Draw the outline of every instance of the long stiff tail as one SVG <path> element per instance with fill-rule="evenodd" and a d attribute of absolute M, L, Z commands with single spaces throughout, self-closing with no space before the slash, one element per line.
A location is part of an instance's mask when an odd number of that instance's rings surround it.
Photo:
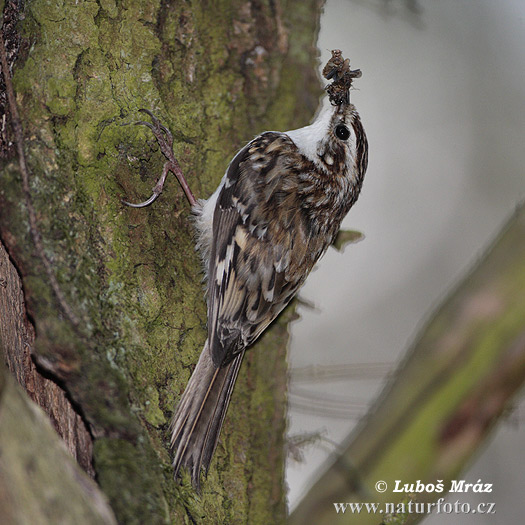
<path fill-rule="evenodd" d="M 208 472 L 209 466 L 215 450 L 244 353 L 242 352 L 224 367 L 216 367 L 213 363 L 207 342 L 173 417 L 171 425 L 172 432 L 171 445 L 174 452 L 173 466 L 175 478 L 178 477 L 181 466 L 186 467 L 190 471 L 193 486 L 198 490 L 200 489 L 200 473 L 202 466 Z"/>

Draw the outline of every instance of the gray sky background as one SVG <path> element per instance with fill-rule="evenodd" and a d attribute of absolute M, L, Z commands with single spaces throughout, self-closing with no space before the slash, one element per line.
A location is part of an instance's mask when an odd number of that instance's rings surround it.
<path fill-rule="evenodd" d="M 363 69 L 363 77 L 357 80 L 351 98 L 360 113 L 369 139 L 369 166 L 362 195 L 343 225 L 363 232 L 367 238 L 341 254 L 330 249 L 301 292 L 301 297 L 315 304 L 316 310 L 300 307 L 301 320 L 292 325 L 291 368 L 316 364 L 395 363 L 428 315 L 488 245 L 525 194 L 525 6 L 524 0 L 420 0 L 417 14 L 408 10 L 404 0 L 328 0 L 323 17 L 319 42 L 322 65 L 330 55 L 329 49 L 340 48 L 351 60 L 351 67 Z M 430 525 L 504 524 L 521 522 L 525 509 L 525 412 L 517 409 L 518 424 L 505 423 L 464 478 L 475 483 L 479 478 L 495 485 L 491 500 L 497 502 L 497 517 L 442 515 L 425 520 Z M 313 392 L 319 396 L 336 395 L 356 405 L 355 414 L 362 413 L 382 386 L 380 378 L 314 384 L 292 384 L 291 399 L 311 403 L 299 390 Z M 328 440 L 340 442 L 355 425 L 356 419 L 328 418 L 291 408 L 289 434 L 321 431 Z M 327 457 L 330 444 L 305 449 L 305 463 L 288 462 L 289 503 L 293 507 L 312 481 L 314 473 Z M 483 493 L 478 501 L 489 501 Z M 476 495 L 462 501 L 476 501 Z"/>

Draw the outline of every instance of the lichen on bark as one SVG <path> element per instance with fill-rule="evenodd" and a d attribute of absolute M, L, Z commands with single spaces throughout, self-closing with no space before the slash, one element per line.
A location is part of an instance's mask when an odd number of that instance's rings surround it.
<path fill-rule="evenodd" d="M 320 0 L 201 3 L 53 1 L 35 0 L 26 6 L 25 18 L 19 26 L 27 46 L 15 69 L 14 80 L 26 138 L 26 153 L 31 172 L 31 193 L 46 251 L 66 299 L 82 322 L 77 330 L 61 314 L 31 242 L 16 159 L 4 165 L 0 187 L 2 237 L 22 276 L 29 314 L 36 328 L 35 360 L 64 386 L 87 423 L 94 439 L 94 462 L 97 478 L 120 522 L 131 523 L 206 522 L 207 518 L 219 523 L 277 523 L 284 520 L 283 451 L 287 330 L 284 316 L 248 355 L 240 377 L 225 430 L 202 495 L 198 497 L 185 483 L 178 488 L 172 480 L 168 442 L 168 421 L 204 342 L 206 331 L 206 311 L 199 260 L 194 248 L 188 205 L 178 185 L 170 180 L 162 196 L 147 211 L 123 208 L 121 198 L 140 200 L 149 194 L 164 160 L 147 128 L 133 125 L 142 118 L 138 109 L 149 108 L 173 131 L 174 149 L 196 195 L 206 197 L 213 191 L 235 150 L 263 129 L 283 129 L 306 124 L 314 111 L 319 94 L 314 45 L 320 7 Z"/>

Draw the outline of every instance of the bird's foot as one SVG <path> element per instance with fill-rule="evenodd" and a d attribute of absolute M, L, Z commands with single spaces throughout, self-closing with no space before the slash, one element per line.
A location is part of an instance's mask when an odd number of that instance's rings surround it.
<path fill-rule="evenodd" d="M 154 202 L 162 192 L 167 175 L 171 171 L 176 176 L 192 208 L 196 203 L 196 199 L 191 191 L 173 151 L 173 137 L 170 131 L 164 126 L 160 122 L 151 111 L 142 108 L 140 111 L 150 116 L 152 122 L 140 121 L 135 124 L 140 125 L 145 125 L 151 130 L 156 139 L 163 154 L 167 160 L 163 167 L 162 173 L 154 188 L 151 196 L 145 201 L 135 204 L 123 200 L 122 202 L 131 207 L 139 208 L 147 206 Z"/>

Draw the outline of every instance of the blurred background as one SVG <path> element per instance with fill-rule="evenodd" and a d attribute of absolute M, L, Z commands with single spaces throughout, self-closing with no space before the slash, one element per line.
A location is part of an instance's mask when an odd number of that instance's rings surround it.
<path fill-rule="evenodd" d="M 295 460 L 290 457 L 287 468 L 290 509 L 297 504 L 336 445 L 346 437 L 369 406 L 424 321 L 489 244 L 525 195 L 525 1 L 513 0 L 327 0 L 319 34 L 320 64 L 327 62 L 331 49 L 340 48 L 351 60 L 351 67 L 363 69 L 363 77 L 356 82 L 351 98 L 360 113 L 369 139 L 369 166 L 362 195 L 342 226 L 365 233 L 364 241 L 347 247 L 343 254 L 330 249 L 301 292 L 301 298 L 314 306 L 299 306 L 300 320 L 292 325 L 289 435 L 293 443 L 308 441 L 297 447 Z M 493 435 L 490 443 L 478 456 L 463 479 L 495 484 L 492 494 L 462 494 L 462 501 L 496 501 L 496 516 L 466 515 L 432 516 L 424 523 L 468 525 L 520 523 L 525 513 L 525 406 L 517 402 L 514 410 Z M 330 380 L 314 379 L 315 370 L 329 373 Z"/>

